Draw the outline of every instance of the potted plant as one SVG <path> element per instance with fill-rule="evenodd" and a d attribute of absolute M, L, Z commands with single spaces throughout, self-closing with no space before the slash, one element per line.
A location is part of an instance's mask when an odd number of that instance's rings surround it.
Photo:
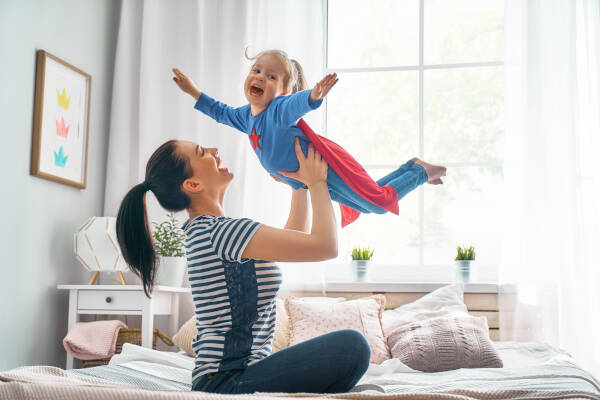
<path fill-rule="evenodd" d="M 360 282 L 368 281 L 369 277 L 370 267 L 372 263 L 372 258 L 375 250 L 371 250 L 369 247 L 363 248 L 357 247 L 352 250 L 351 254 L 352 260 L 352 270 L 353 276 L 355 281 Z"/>
<path fill-rule="evenodd" d="M 457 254 L 455 259 L 456 271 L 456 280 L 459 282 L 469 282 L 472 277 L 471 272 L 471 268 L 472 264 L 475 259 L 475 251 L 473 246 L 466 247 L 466 246 L 461 247 L 460 244 L 457 248 Z"/>
<path fill-rule="evenodd" d="M 185 256 L 185 233 L 179 228 L 179 224 L 175 217 L 174 213 L 169 213 L 166 220 L 159 224 L 153 222 L 154 228 L 153 236 L 157 245 L 157 252 L 159 256 L 159 262 L 154 281 L 155 285 L 181 287 L 187 264 Z"/>

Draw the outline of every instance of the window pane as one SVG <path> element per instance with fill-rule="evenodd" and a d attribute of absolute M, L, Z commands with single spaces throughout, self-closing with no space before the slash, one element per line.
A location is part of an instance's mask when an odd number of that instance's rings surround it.
<path fill-rule="evenodd" d="M 329 94 L 327 102 L 327 137 L 338 143 L 363 164 L 399 164 L 417 155 L 418 143 L 418 71 L 401 71 L 399 72 L 350 73 L 339 74 L 339 81 Z"/>
<path fill-rule="evenodd" d="M 390 213 L 382 214 L 362 214 L 356 221 L 342 229 L 338 233 L 338 258 L 333 262 L 340 263 L 348 263 L 351 258 L 350 254 L 353 247 L 361 247 L 370 246 L 374 251 L 374 261 L 378 264 L 418 264 L 419 246 L 419 211 L 418 203 L 419 199 L 418 190 L 414 190 L 399 201 L 399 216 Z M 376 180 L 391 172 L 391 170 L 377 169 L 368 169 L 367 171 L 372 178 Z M 339 225 L 339 207 L 336 203 L 335 208 L 337 215 L 337 220 Z"/>
<path fill-rule="evenodd" d="M 367 2 L 360 0 L 328 0 L 328 68 L 401 66 L 405 65 L 418 65 L 419 43 L 419 0 L 380 0 L 372 2 Z"/>
<path fill-rule="evenodd" d="M 503 67 L 483 67 L 424 71 L 424 129 L 425 159 L 430 162 L 502 162 L 504 147 L 503 135 Z"/>
<path fill-rule="evenodd" d="M 425 264 L 452 265 L 455 257 L 457 245 L 474 245 L 476 253 L 476 259 L 480 265 L 497 264 L 500 259 L 501 229 L 501 215 L 503 192 L 503 178 L 502 167 L 458 167 L 449 169 L 443 185 L 425 185 L 425 201 L 424 260 Z"/>
<path fill-rule="evenodd" d="M 433 64 L 496 61 L 503 61 L 504 0 L 452 0 L 425 0 L 424 19 L 424 64 Z"/>

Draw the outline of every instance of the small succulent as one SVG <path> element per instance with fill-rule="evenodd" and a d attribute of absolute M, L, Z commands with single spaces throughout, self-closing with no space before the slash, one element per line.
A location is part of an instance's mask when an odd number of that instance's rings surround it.
<path fill-rule="evenodd" d="M 351 255 L 352 256 L 352 260 L 370 260 L 374 254 L 374 250 L 372 250 L 368 247 L 364 248 L 356 247 L 357 248 L 353 248 Z"/>
<path fill-rule="evenodd" d="M 466 247 L 466 246 L 461 247 L 461 245 L 457 246 L 457 254 L 455 259 L 456 261 L 463 260 L 475 260 L 475 251 L 473 246 Z"/>
<path fill-rule="evenodd" d="M 158 224 L 153 222 L 155 229 L 153 233 L 153 236 L 157 244 L 158 249 L 158 254 L 165 257 L 183 257 L 185 248 L 185 233 L 179 228 L 179 224 L 175 217 L 174 213 L 167 214 L 168 220 Z"/>

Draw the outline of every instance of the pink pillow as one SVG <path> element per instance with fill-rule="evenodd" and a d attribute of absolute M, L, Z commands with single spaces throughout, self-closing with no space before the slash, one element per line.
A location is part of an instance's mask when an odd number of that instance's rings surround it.
<path fill-rule="evenodd" d="M 385 295 L 374 295 L 369 297 L 337 303 L 311 303 L 300 300 L 292 296 L 286 298 L 285 305 L 290 323 L 290 346 L 324 334 L 344 329 L 352 329 L 361 333 L 369 344 L 371 352 L 371 363 L 379 364 L 390 358 L 390 354 L 386 339 L 383 333 L 381 321 L 383 311 L 385 307 Z"/>

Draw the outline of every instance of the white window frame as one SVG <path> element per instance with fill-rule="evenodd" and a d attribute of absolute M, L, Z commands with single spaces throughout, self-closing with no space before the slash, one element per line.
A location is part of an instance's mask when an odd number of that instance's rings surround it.
<path fill-rule="evenodd" d="M 323 52 L 323 69 L 325 73 L 353 73 L 395 71 L 419 71 L 419 116 L 418 120 L 419 138 L 419 144 L 418 157 L 423 158 L 424 154 L 424 70 L 490 67 L 505 66 L 503 61 L 480 62 L 424 65 L 424 0 L 419 0 L 419 65 L 360 68 L 328 68 L 328 30 L 329 0 L 323 0 Z M 443 265 L 424 265 L 424 244 L 425 216 L 424 209 L 425 199 L 423 186 L 418 188 L 419 204 L 419 261 L 417 265 L 402 264 L 402 267 L 406 267 L 406 271 L 419 268 L 420 272 L 410 273 L 410 278 L 425 279 L 435 279 L 441 268 L 446 268 L 451 264 Z M 503 167 L 503 162 L 441 162 L 446 168 L 475 167 Z M 381 169 L 386 170 L 398 168 L 396 164 L 366 164 L 364 169 Z M 324 104 L 323 132 L 327 137 L 327 100 Z M 330 263 L 330 266 L 340 267 L 343 265 Z M 496 274 L 497 264 L 492 272 Z"/>

